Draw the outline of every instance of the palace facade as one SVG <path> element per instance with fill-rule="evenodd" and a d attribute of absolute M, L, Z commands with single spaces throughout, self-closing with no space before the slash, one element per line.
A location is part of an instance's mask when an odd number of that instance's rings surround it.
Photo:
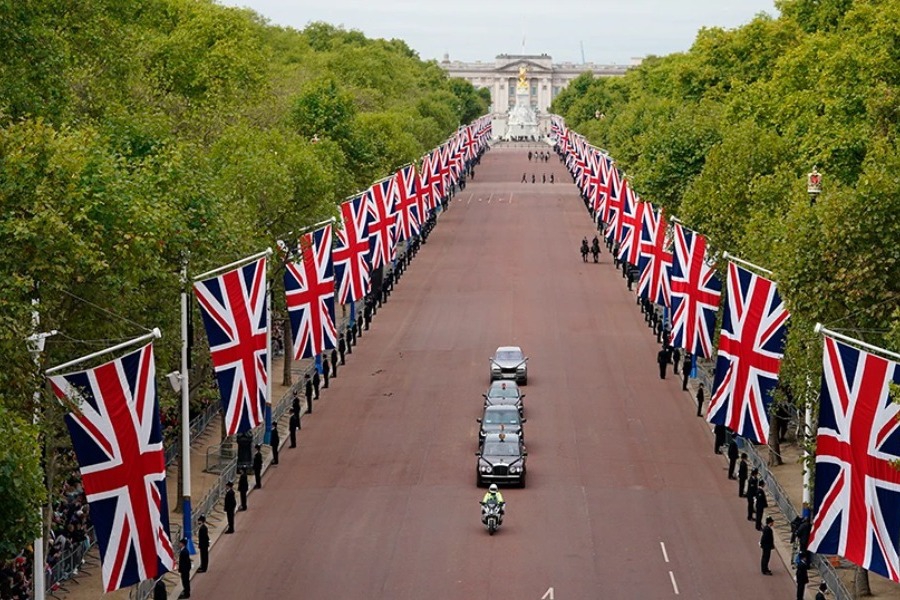
<path fill-rule="evenodd" d="M 465 79 L 478 88 L 488 88 L 491 92 L 493 113 L 506 113 L 515 105 L 515 93 L 520 67 L 526 67 L 530 94 L 531 105 L 538 115 L 546 114 L 554 98 L 574 79 L 585 72 L 590 72 L 597 76 L 622 76 L 631 65 L 604 65 L 593 63 L 553 63 L 552 57 L 546 54 L 534 55 L 517 55 L 501 54 L 492 62 L 469 62 L 451 61 L 446 53 L 440 64 L 450 76 Z"/>

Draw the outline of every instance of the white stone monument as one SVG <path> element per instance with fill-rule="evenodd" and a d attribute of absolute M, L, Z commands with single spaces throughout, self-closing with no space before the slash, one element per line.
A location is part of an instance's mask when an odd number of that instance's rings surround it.
<path fill-rule="evenodd" d="M 515 104 L 509 112 L 506 132 L 503 138 L 507 140 L 518 139 L 538 139 L 539 133 L 538 121 L 530 102 L 530 92 L 528 84 L 526 67 L 522 64 L 519 68 L 518 82 L 516 87 Z"/>

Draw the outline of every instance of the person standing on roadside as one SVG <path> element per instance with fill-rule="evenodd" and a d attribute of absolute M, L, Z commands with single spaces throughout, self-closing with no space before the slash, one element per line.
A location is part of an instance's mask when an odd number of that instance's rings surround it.
<path fill-rule="evenodd" d="M 804 600 L 805 596 L 806 585 L 809 583 L 809 577 L 808 573 L 810 565 L 810 558 L 808 552 L 804 551 L 799 554 L 797 559 L 795 576 L 796 578 L 796 596 L 797 600 Z"/>
<path fill-rule="evenodd" d="M 681 364 L 681 350 L 677 347 L 673 349 L 673 356 L 672 360 L 673 368 L 673 374 L 679 375 L 679 368 Z"/>
<path fill-rule="evenodd" d="M 183 591 L 177 598 L 184 599 L 190 598 L 191 593 L 190 578 L 191 562 L 190 555 L 187 548 L 187 538 L 180 539 L 180 548 L 178 560 L 178 569 L 182 584 Z"/>
<path fill-rule="evenodd" d="M 320 376 L 318 370 L 314 368 L 313 373 L 312 379 L 312 383 L 314 391 L 314 399 L 318 400 L 320 395 L 320 381 L 321 383 Z"/>
<path fill-rule="evenodd" d="M 308 373 L 304 374 L 305 388 L 305 393 L 307 408 L 307 414 L 311 414 L 313 409 L 313 402 L 312 398 L 313 392 L 313 387 L 312 382 Z"/>
<path fill-rule="evenodd" d="M 747 509 L 747 520 L 752 522 L 755 518 L 755 504 L 756 494 L 758 490 L 758 468 L 753 468 L 748 479 L 746 491 Z"/>
<path fill-rule="evenodd" d="M 695 397 L 697 404 L 697 416 L 702 418 L 702 412 L 703 406 L 705 399 L 705 395 L 704 386 L 702 382 L 698 383 L 698 388 Z M 686 382 L 687 376 L 685 375 L 684 379 Z M 687 371 L 684 372 L 687 373 Z"/>
<path fill-rule="evenodd" d="M 299 410 L 292 408 L 289 423 L 290 448 L 296 448 L 296 439 L 297 431 L 301 428 L 301 424 L 299 414 Z"/>
<path fill-rule="evenodd" d="M 761 525 L 764 511 L 768 506 L 767 498 L 765 490 L 766 484 L 764 480 L 760 479 L 758 483 L 755 501 L 756 519 L 756 529 L 761 531 Z"/>
<path fill-rule="evenodd" d="M 200 565 L 197 572 L 199 573 L 203 573 L 207 572 L 208 567 L 209 547 L 210 543 L 209 536 L 205 515 L 201 515 L 198 519 L 199 524 L 198 531 L 198 546 L 200 557 Z"/>
<path fill-rule="evenodd" d="M 273 420 L 270 435 L 270 441 L 272 452 L 272 465 L 278 465 L 280 443 L 280 436 L 277 421 Z"/>
<path fill-rule="evenodd" d="M 339 335 L 338 338 L 338 352 L 340 356 L 340 363 L 342 366 L 345 365 L 345 354 L 347 349 L 345 340 L 343 336 Z M 334 363 L 335 365 L 338 363 Z"/>
<path fill-rule="evenodd" d="M 745 487 L 748 477 L 748 472 L 749 468 L 747 460 L 747 453 L 741 453 L 740 462 L 738 465 L 738 479 L 739 497 L 745 497 Z"/>
<path fill-rule="evenodd" d="M 739 455 L 739 451 L 737 443 L 736 434 L 733 434 L 729 442 L 727 455 L 729 460 L 728 477 L 731 480 L 735 480 L 736 476 L 734 472 L 737 461 Z"/>
<path fill-rule="evenodd" d="M 329 386 L 329 374 L 330 368 L 328 360 L 328 355 L 323 352 L 322 357 L 322 365 L 323 385 L 323 389 L 327 389 Z"/>
<path fill-rule="evenodd" d="M 772 529 L 773 517 L 767 517 L 765 526 L 761 528 L 761 536 L 759 544 L 761 549 L 761 573 L 764 575 L 771 575 L 773 574 L 769 567 L 769 562 L 774 545 L 774 533 Z"/>
<path fill-rule="evenodd" d="M 238 490 L 240 497 L 240 504 L 239 511 L 247 511 L 247 495 L 249 491 L 249 485 L 247 469 L 245 468 L 241 470 L 238 485 Z"/>
<path fill-rule="evenodd" d="M 253 458 L 253 466 L 255 481 L 254 489 L 261 489 L 261 476 L 263 463 L 263 459 L 261 451 L 261 444 L 256 444 L 255 448 L 256 452 Z"/>
<path fill-rule="evenodd" d="M 226 490 L 224 498 L 224 508 L 227 518 L 228 526 L 224 533 L 229 534 L 234 533 L 234 518 L 236 506 L 236 501 L 232 481 L 228 481 L 226 484 Z"/>
<path fill-rule="evenodd" d="M 691 354 L 685 350 L 685 353 L 682 365 L 682 390 L 687 392 L 687 386 L 692 364 Z"/>
<path fill-rule="evenodd" d="M 659 377 L 664 380 L 666 377 L 666 373 L 668 362 L 668 353 L 665 348 L 661 348 L 658 353 L 657 357 L 657 361 L 659 368 Z"/>

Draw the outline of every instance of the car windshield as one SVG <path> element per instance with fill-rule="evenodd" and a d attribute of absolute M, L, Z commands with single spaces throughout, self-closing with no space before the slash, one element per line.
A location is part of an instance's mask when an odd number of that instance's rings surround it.
<path fill-rule="evenodd" d="M 520 455 L 518 445 L 512 442 L 501 442 L 497 442 L 489 443 L 485 443 L 483 451 L 483 456 L 502 457 L 517 457 Z"/>
<path fill-rule="evenodd" d="M 489 396 L 495 398 L 516 398 L 519 396 L 518 389 L 513 387 L 502 387 L 496 386 L 491 388 L 489 392 Z"/>
<path fill-rule="evenodd" d="M 497 351 L 496 355 L 496 359 L 499 360 L 509 361 L 514 360 L 522 360 L 522 355 L 520 351 Z"/>
<path fill-rule="evenodd" d="M 500 425 L 498 424 L 511 425 L 519 425 L 519 415 L 517 410 L 509 410 L 507 411 L 491 411 L 486 413 L 484 419 L 484 424 Z"/>

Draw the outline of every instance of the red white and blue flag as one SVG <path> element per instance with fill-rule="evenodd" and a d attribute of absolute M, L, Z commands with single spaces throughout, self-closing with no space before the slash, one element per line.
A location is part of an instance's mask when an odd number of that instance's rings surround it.
<path fill-rule="evenodd" d="M 340 303 L 345 304 L 363 299 L 370 290 L 370 266 L 368 260 L 369 251 L 368 226 L 368 213 L 364 196 L 360 195 L 341 204 L 342 227 L 337 233 L 338 243 L 333 252 L 335 275 L 338 286 Z"/>
<path fill-rule="evenodd" d="M 165 459 L 155 379 L 155 366 L 152 343 L 121 358 L 88 370 L 49 378 L 55 394 L 73 409 L 65 417 L 79 465 L 83 485 L 100 550 L 102 577 L 105 591 L 109 592 L 157 577 L 174 568 L 174 553 L 169 533 Z"/>
<path fill-rule="evenodd" d="M 325 350 L 335 348 L 337 340 L 335 321 L 334 288 L 335 284 L 332 254 L 332 226 L 328 225 L 313 232 L 305 234 L 300 239 L 300 262 L 287 262 L 284 277 L 287 309 L 291 320 L 294 359 L 313 358 Z"/>
<path fill-rule="evenodd" d="M 366 202 L 368 214 L 368 227 L 370 250 L 370 260 L 373 269 L 377 269 L 391 262 L 395 258 L 394 230 L 396 217 L 393 212 L 394 186 L 394 177 L 389 177 L 374 184 L 366 193 Z"/>
<path fill-rule="evenodd" d="M 640 254 L 640 241 L 644 209 L 651 210 L 650 205 L 640 200 L 629 190 L 629 199 L 624 204 L 618 223 L 621 229 L 619 253 L 619 259 L 630 265 L 637 265 Z"/>
<path fill-rule="evenodd" d="M 266 258 L 262 257 L 238 268 L 194 284 L 194 288 L 209 341 L 212 362 L 215 371 L 225 419 L 226 436 L 251 430 L 263 421 L 267 395 L 266 342 L 268 327 L 266 300 Z"/>
<path fill-rule="evenodd" d="M 900 404 L 891 395 L 890 384 L 900 385 L 900 366 L 895 362 L 855 348 L 826 336 L 824 340 L 823 371 L 816 450 L 815 487 L 815 510 L 809 549 L 820 554 L 839 555 L 860 566 L 900 583 L 900 558 L 897 553 L 900 540 L 900 472 L 895 465 L 900 458 Z"/>
<path fill-rule="evenodd" d="M 417 173 L 414 165 L 408 165 L 398 170 L 393 177 L 394 181 L 393 189 L 395 193 L 393 210 L 395 217 L 394 235 L 397 242 L 409 240 L 419 233 L 420 227 L 416 208 L 419 194 Z"/>
<path fill-rule="evenodd" d="M 768 443 L 769 421 L 768 411 L 779 375 L 789 315 L 774 283 L 731 262 L 729 266 L 725 307 L 717 357 L 714 385 L 707 418 L 710 423 L 723 425 L 754 443 L 763 444 Z"/>
<path fill-rule="evenodd" d="M 629 187 L 626 179 L 622 176 L 614 166 L 615 173 L 612 180 L 610 191 L 605 208 L 606 218 L 605 222 L 607 226 L 605 237 L 615 242 L 619 242 L 621 233 L 620 220 L 621 214 L 625 208 L 625 204 L 629 199 Z"/>
<path fill-rule="evenodd" d="M 672 252 L 666 250 L 666 226 L 663 207 L 655 212 L 649 204 L 643 212 L 639 262 L 640 274 L 638 284 L 638 292 L 640 296 L 662 306 L 670 307 L 670 273 L 673 259 Z"/>
<path fill-rule="evenodd" d="M 689 353 L 708 358 L 712 355 L 712 336 L 721 293 L 721 282 L 714 269 L 706 260 L 706 241 L 705 237 L 676 223 L 673 227 L 674 239 L 673 262 L 670 285 L 672 308 L 672 346 L 683 348 Z"/>

